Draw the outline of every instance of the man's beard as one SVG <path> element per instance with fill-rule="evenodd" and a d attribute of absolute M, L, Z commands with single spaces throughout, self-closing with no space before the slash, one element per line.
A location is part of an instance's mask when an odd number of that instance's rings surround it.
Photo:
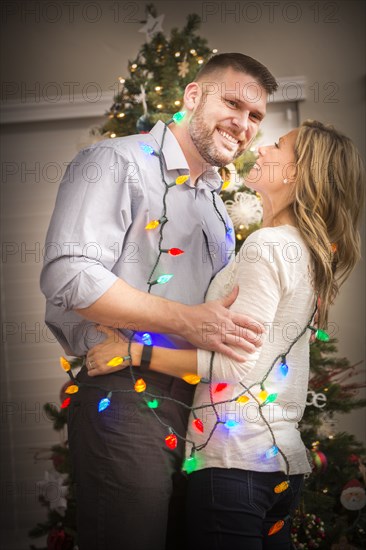
<path fill-rule="evenodd" d="M 244 151 L 240 148 L 234 153 L 227 152 L 227 154 L 224 153 L 217 148 L 214 142 L 213 134 L 215 129 L 212 131 L 210 127 L 206 124 L 204 112 L 204 100 L 201 99 L 201 101 L 191 119 L 189 125 L 189 130 L 190 136 L 201 157 L 212 166 L 223 167 L 230 163 L 241 155 Z"/>

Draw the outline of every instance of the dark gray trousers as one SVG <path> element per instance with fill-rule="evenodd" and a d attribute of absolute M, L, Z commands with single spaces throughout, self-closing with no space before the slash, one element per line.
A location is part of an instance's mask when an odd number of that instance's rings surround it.
<path fill-rule="evenodd" d="M 177 550 L 185 548 L 185 513 L 186 477 L 180 472 L 185 443 L 178 438 L 178 447 L 174 450 L 169 450 L 164 442 L 170 427 L 177 433 L 186 436 L 189 409 L 162 397 L 171 397 L 190 406 L 195 388 L 176 378 L 149 372 L 143 375 L 148 391 L 158 396 L 159 407 L 154 409 L 160 418 L 159 422 L 140 394 L 135 392 L 113 393 L 110 406 L 102 412 L 98 412 L 98 401 L 107 395 L 108 389 L 131 390 L 133 386 L 129 369 L 90 379 L 84 366 L 77 377 L 79 382 L 86 383 L 92 387 L 80 387 L 79 392 L 73 395 L 69 409 L 68 434 L 73 478 L 77 503 L 77 518 L 78 544 L 80 550 Z M 137 367 L 134 371 L 136 378 L 142 377 Z"/>

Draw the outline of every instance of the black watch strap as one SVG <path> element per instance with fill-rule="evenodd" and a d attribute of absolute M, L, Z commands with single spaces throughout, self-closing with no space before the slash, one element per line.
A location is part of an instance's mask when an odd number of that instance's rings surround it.
<path fill-rule="evenodd" d="M 144 344 L 141 359 L 140 368 L 143 372 L 149 369 L 151 360 L 153 346 L 151 345 L 145 345 Z"/>

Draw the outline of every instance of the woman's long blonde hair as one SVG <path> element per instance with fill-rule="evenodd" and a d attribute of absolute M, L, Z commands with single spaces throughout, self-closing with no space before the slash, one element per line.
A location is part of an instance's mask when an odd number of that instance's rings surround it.
<path fill-rule="evenodd" d="M 333 128 L 316 121 L 308 120 L 300 126 L 295 145 L 296 173 L 295 198 L 293 206 L 299 230 L 310 249 L 314 264 L 313 285 L 319 297 L 319 327 L 326 327 L 329 307 L 337 296 L 340 287 L 350 274 L 360 257 L 361 243 L 358 225 L 363 206 L 365 183 L 363 163 L 357 150 L 351 140 Z"/>

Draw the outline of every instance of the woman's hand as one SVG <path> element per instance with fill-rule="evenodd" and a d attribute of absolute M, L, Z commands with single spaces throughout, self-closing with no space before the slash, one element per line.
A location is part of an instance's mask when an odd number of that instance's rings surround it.
<path fill-rule="evenodd" d="M 89 351 L 86 358 L 86 364 L 88 371 L 88 375 L 91 377 L 102 375 L 126 368 L 129 364 L 129 360 L 125 358 L 128 356 L 128 339 L 125 337 L 118 331 L 105 326 L 99 325 L 97 329 L 107 335 L 106 338 L 102 343 L 98 344 L 91 349 Z M 107 364 L 112 361 L 109 365 Z"/>

